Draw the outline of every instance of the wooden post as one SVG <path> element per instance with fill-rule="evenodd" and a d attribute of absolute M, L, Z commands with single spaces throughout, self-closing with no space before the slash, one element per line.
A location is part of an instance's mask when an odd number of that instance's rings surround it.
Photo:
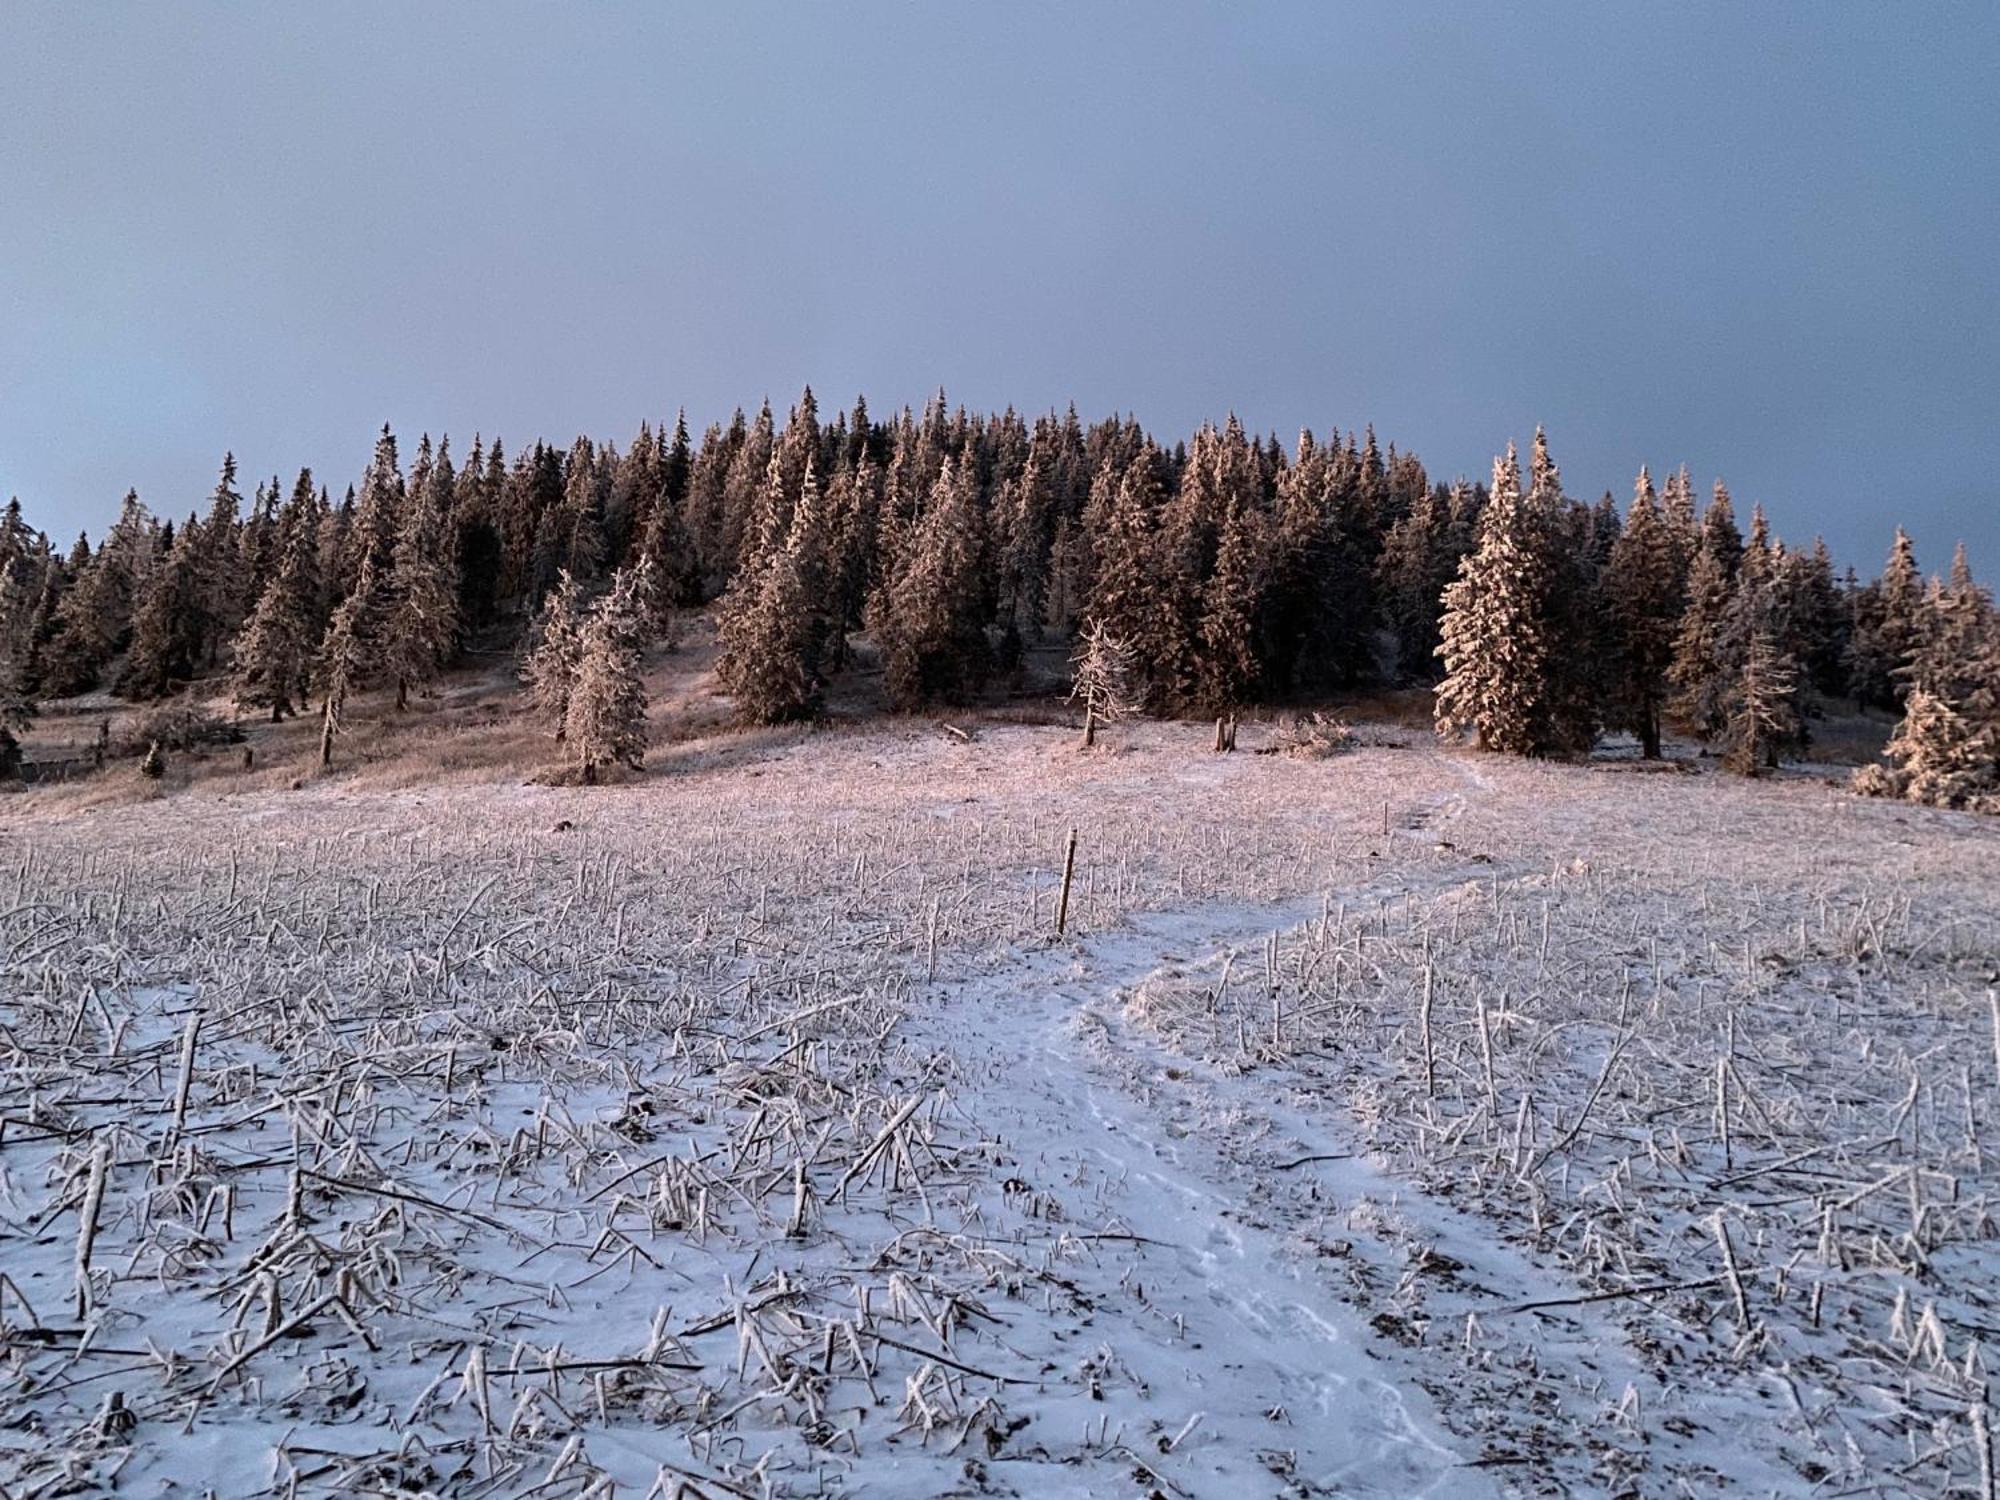
<path fill-rule="evenodd" d="M 1077 841 L 1077 829 L 1071 828 L 1068 834 L 1065 853 L 1063 875 L 1057 910 L 1056 930 L 1059 937 L 1065 934 L 1074 870 Z"/>

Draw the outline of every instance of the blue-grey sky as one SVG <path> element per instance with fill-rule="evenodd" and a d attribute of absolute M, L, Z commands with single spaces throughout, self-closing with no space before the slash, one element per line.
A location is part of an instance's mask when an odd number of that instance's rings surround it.
<path fill-rule="evenodd" d="M 1129 410 L 1169 437 L 1233 408 L 1256 430 L 1376 426 L 1445 476 L 1484 473 L 1496 448 L 1544 423 L 1572 492 L 1628 494 L 1636 466 L 1690 463 L 1703 490 L 1717 474 L 1793 539 L 1824 531 L 1840 558 L 1872 571 L 1900 519 L 1933 569 L 1963 536 L 1983 576 L 2000 570 L 2000 6 L 1967 4 L 1149 4 L 42 5 L 13 0 L 0 20 L 0 479 L 50 531 L 101 530 L 128 484 L 168 514 L 200 504 L 226 447 L 251 479 L 309 464 L 338 487 L 357 474 L 384 419 L 404 433 L 628 437 L 640 420 L 685 405 L 697 427 L 768 393 L 781 410 L 809 380 L 825 404 L 918 402 L 936 386 L 975 408 Z"/>

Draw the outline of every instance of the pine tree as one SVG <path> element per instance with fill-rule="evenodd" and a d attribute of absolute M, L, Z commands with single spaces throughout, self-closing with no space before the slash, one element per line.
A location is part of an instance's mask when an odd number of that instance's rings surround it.
<path fill-rule="evenodd" d="M 1992 756 L 1980 754 L 1979 735 L 1958 708 L 1921 686 L 1912 686 L 1906 697 L 1904 714 L 1884 752 L 1893 769 L 1885 779 L 1892 794 L 1916 803 L 1958 809 L 1994 792 L 1996 786 L 1989 769 Z M 1872 789 L 1869 779 L 1861 779 L 1864 789 Z"/>
<path fill-rule="evenodd" d="M 252 600 L 245 592 L 249 580 L 242 567 L 240 513 L 241 497 L 235 486 L 237 467 L 232 453 L 226 453 L 207 517 L 201 522 L 199 544 L 193 557 L 194 585 L 190 602 L 196 613 L 192 628 L 199 657 L 212 667 L 219 659 L 222 645 L 240 628 Z"/>
<path fill-rule="evenodd" d="M 716 675 L 735 700 L 738 717 L 745 723 L 767 724 L 809 719 L 818 715 L 822 701 L 821 658 L 828 627 L 820 612 L 825 599 L 822 560 L 827 541 L 826 518 L 811 460 L 807 459 L 796 504 L 789 495 L 783 460 L 775 452 L 767 464 L 766 485 L 753 515 L 746 520 L 742 559 L 718 612 L 718 632 L 723 648 Z"/>
<path fill-rule="evenodd" d="M 1469 506 L 1469 492 L 1462 479 L 1448 491 L 1431 490 L 1418 497 L 1408 512 L 1389 529 L 1377 565 L 1376 591 L 1386 623 L 1396 642 L 1398 676 L 1407 681 L 1430 681 L 1435 674 L 1443 593 L 1455 576 L 1466 551 L 1453 516 Z"/>
<path fill-rule="evenodd" d="M 579 665 L 583 622 L 580 587 L 574 578 L 564 571 L 542 607 L 531 634 L 532 644 L 523 665 L 523 674 L 536 715 L 550 728 L 558 743 L 566 737 L 568 711 Z"/>
<path fill-rule="evenodd" d="M 1658 506 L 1649 473 L 1642 467 L 1627 519 L 1607 561 L 1604 590 L 1613 636 L 1610 700 L 1616 719 L 1640 738 L 1643 757 L 1656 760 L 1661 754 L 1661 718 L 1668 693 L 1668 679 L 1679 622 L 1684 611 L 1684 585 L 1678 574 L 1678 548 L 1669 522 Z"/>
<path fill-rule="evenodd" d="M 892 704 L 907 710 L 931 701 L 962 702 L 983 682 L 991 660 L 979 603 L 980 513 L 976 476 L 969 465 L 945 459 L 928 504 L 902 551 L 895 572 L 876 603 L 875 631 L 885 650 L 887 685 Z"/>
<path fill-rule="evenodd" d="M 348 698 L 363 685 L 374 666 L 374 653 L 363 623 L 367 603 L 361 595 L 353 595 L 343 601 L 333 614 L 316 656 L 315 677 L 322 699 L 322 727 L 320 761 L 322 768 L 332 765 L 334 745 L 344 726 L 344 717 Z"/>
<path fill-rule="evenodd" d="M 641 673 L 648 609 L 647 602 L 653 586 L 643 565 L 617 574 L 608 593 L 592 611 L 580 632 L 575 680 L 566 711 L 566 740 L 586 783 L 596 782 L 601 767 L 621 765 L 641 770 L 647 743 L 647 701 Z"/>
<path fill-rule="evenodd" d="M 1797 711 L 1798 665 L 1769 630 L 1759 628 L 1751 635 L 1741 668 L 1734 674 L 1725 704 L 1724 763 L 1727 768 L 1745 776 L 1755 776 L 1765 769 L 1776 769 L 1782 749 L 1797 742 L 1803 727 Z"/>
<path fill-rule="evenodd" d="M 1929 609 L 1926 635 L 1910 657 L 1903 717 L 1886 750 L 1889 768 L 1867 767 L 1855 779 L 1860 789 L 1931 805 L 2000 812 L 2000 622 L 1989 594 L 1973 580 L 1961 546 L 1955 554 L 1949 581 L 1937 586 Z"/>
<path fill-rule="evenodd" d="M 1725 753 L 1735 769 L 1744 770 L 1744 758 L 1753 747 L 1766 767 L 1775 769 L 1782 754 L 1799 752 L 1806 746 L 1807 690 L 1798 649 L 1798 632 L 1790 613 L 1790 594 L 1782 582 L 1786 566 L 1783 548 L 1774 546 L 1760 507 L 1754 511 L 1750 536 L 1740 556 L 1734 588 L 1716 640 L 1716 660 L 1723 680 L 1722 705 Z M 1754 684 L 1758 707 L 1754 745 L 1746 737 L 1744 713 Z"/>
<path fill-rule="evenodd" d="M 164 559 L 151 570 L 135 617 L 130 650 L 118 684 L 119 694 L 134 701 L 164 697 L 193 676 L 203 646 L 201 597 L 204 544 L 201 528 L 191 515 Z"/>
<path fill-rule="evenodd" d="M 1686 603 L 1677 632 L 1669 680 L 1674 690 L 1671 711 L 1704 742 L 1722 733 L 1731 674 L 1721 641 L 1734 593 L 1734 576 L 1741 553 L 1741 539 L 1730 512 L 1727 491 L 1718 481 L 1709 514 L 1704 519 L 1686 587 Z"/>
<path fill-rule="evenodd" d="M 351 554 L 344 572 L 344 592 L 366 594 L 370 611 L 387 611 L 387 583 L 393 571 L 396 542 L 401 531 L 406 492 L 399 465 L 396 439 L 386 423 L 380 434 L 355 507 L 351 535 Z"/>
<path fill-rule="evenodd" d="M 1452 737 L 1472 732 L 1483 749 L 1523 755 L 1570 754 L 1589 748 L 1588 730 L 1558 683 L 1558 658 L 1566 644 L 1558 637 L 1555 605 L 1557 532 L 1547 504 L 1556 487 L 1551 463 L 1538 456 L 1538 500 L 1521 496 L 1518 457 L 1512 445 L 1495 463 L 1492 490 L 1481 516 L 1479 546 L 1462 562 L 1458 577 L 1445 592 L 1439 652 L 1446 670 L 1436 694 L 1436 720 L 1440 736 Z"/>
<path fill-rule="evenodd" d="M 392 557 L 390 595 L 383 642 L 385 666 L 397 685 L 396 709 L 407 709 L 409 689 L 428 686 L 447 662 L 459 643 L 458 592 L 447 524 L 455 481 L 446 440 L 434 461 L 426 465 L 405 513 Z"/>
<path fill-rule="evenodd" d="M 80 555 L 74 559 L 75 582 L 63 595 L 43 676 L 43 688 L 50 696 L 66 696 L 91 689 L 109 660 L 129 645 L 142 586 L 152 567 L 158 543 L 153 520 L 133 490 L 127 492 L 117 521 L 93 553 L 80 539 Z"/>
<path fill-rule="evenodd" d="M 1893 707 L 1901 703 L 1908 688 L 1912 661 L 1923 637 L 1924 588 L 1909 535 L 1899 527 L 1881 577 L 1865 589 L 1857 606 L 1847 665 L 1855 696 L 1876 706 Z"/>
<path fill-rule="evenodd" d="M 1165 495 L 1159 478 L 1160 456 L 1150 447 L 1119 473 L 1107 462 L 1092 489 L 1110 495 L 1108 501 L 1092 501 L 1098 515 L 1094 577 L 1085 612 L 1088 619 L 1131 649 L 1137 676 L 1134 687 L 1148 707 L 1164 709 L 1170 685 L 1182 675 L 1184 644 L 1177 631 L 1164 635 L 1160 627 L 1170 616 L 1160 555 L 1163 544 L 1157 532 Z"/>
<path fill-rule="evenodd" d="M 1199 622 L 1196 673 L 1196 702 L 1209 715 L 1232 711 L 1251 697 L 1257 683 L 1258 660 L 1252 634 L 1258 612 L 1261 586 L 1260 543 L 1254 520 L 1239 503 L 1232 503 L 1223 517 L 1215 567 L 1203 590 Z"/>
<path fill-rule="evenodd" d="M 261 595 L 235 646 L 236 701 L 244 707 L 269 709 L 273 723 L 298 710 L 305 700 L 315 642 L 318 638 L 317 603 L 319 595 L 317 534 L 312 509 L 312 477 L 309 470 L 301 472 L 291 507 L 279 524 L 282 551 L 276 571 Z"/>

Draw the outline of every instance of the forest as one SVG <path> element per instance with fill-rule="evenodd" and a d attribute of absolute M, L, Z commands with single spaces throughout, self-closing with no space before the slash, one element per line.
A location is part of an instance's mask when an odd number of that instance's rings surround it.
<path fill-rule="evenodd" d="M 1703 503 L 1685 466 L 1656 482 L 1642 467 L 1629 502 L 1571 497 L 1539 429 L 1524 466 L 1511 442 L 1486 483 L 1436 482 L 1416 454 L 1362 433 L 1256 438 L 1235 417 L 1167 446 L 1130 417 L 976 415 L 936 399 L 877 422 L 863 400 L 825 420 L 809 387 L 780 425 L 769 403 L 693 437 L 685 420 L 642 427 L 626 449 L 580 436 L 566 448 L 475 437 L 462 459 L 424 435 L 407 465 L 385 425 L 360 482 L 338 498 L 309 470 L 256 483 L 247 501 L 231 456 L 205 505 L 176 522 L 129 494 L 109 531 L 62 548 L 9 504 L 0 523 L 0 757 L 13 767 L 38 704 L 103 690 L 139 704 L 222 682 L 245 713 L 320 717 L 322 763 L 332 764 L 350 699 L 380 689 L 403 711 L 468 652 L 518 654 L 526 695 L 584 781 L 644 759 L 643 652 L 671 642 L 683 612 L 713 606 L 722 648 L 716 674 L 745 724 L 812 720 L 865 639 L 897 712 L 971 703 L 1018 681 L 1027 651 L 1073 646 L 1078 692 L 1093 723 L 1131 713 L 1227 719 L 1252 706 L 1328 701 L 1383 685 L 1434 686 L 1438 733 L 1515 755 L 1579 757 L 1607 734 L 1630 735 L 1653 758 L 1669 729 L 1694 736 L 1747 776 L 1806 753 L 1823 706 L 1842 699 L 1900 716 L 1884 763 L 1856 774 L 1858 790 L 1955 808 L 2000 809 L 2000 619 L 1959 548 L 1945 577 L 1926 577 L 1900 528 L 1876 578 L 1837 568 L 1823 543 L 1788 544 L 1753 506 L 1745 526 L 1720 480 Z"/>

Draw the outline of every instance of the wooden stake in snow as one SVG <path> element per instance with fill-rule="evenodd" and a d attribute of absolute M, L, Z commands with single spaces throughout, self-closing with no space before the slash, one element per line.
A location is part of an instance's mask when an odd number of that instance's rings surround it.
<path fill-rule="evenodd" d="M 1056 930 L 1059 937 L 1065 934 L 1074 872 L 1077 841 L 1077 829 L 1071 828 L 1068 833 L 1064 861 L 1064 869 L 1057 911 Z"/>

